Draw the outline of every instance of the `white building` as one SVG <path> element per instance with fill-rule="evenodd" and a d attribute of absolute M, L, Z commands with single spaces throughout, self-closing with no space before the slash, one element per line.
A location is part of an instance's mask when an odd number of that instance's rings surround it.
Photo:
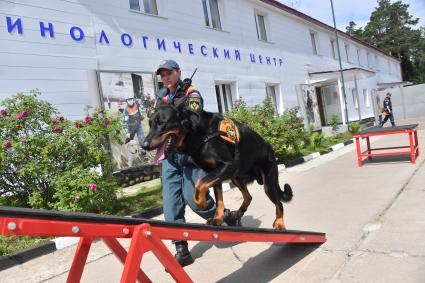
<path fill-rule="evenodd" d="M 233 101 L 241 97 L 250 105 L 261 103 L 267 93 L 271 94 L 279 112 L 300 104 L 309 124 L 314 123 L 319 127 L 327 123 L 334 112 L 345 122 L 345 110 L 334 30 L 329 26 L 273 0 L 61 0 L 0 0 L 0 100 L 15 94 L 37 88 L 42 92 L 44 98 L 51 102 L 68 118 L 82 118 L 85 105 L 98 105 L 99 92 L 97 71 L 109 71 L 131 73 L 153 73 L 161 60 L 171 58 L 179 62 L 184 76 L 189 76 L 197 66 L 198 70 L 193 82 L 201 89 L 207 110 L 216 111 L 228 109 Z M 379 50 L 344 33 L 339 31 L 339 42 L 344 71 L 347 112 L 349 121 L 373 117 L 373 108 L 371 94 L 380 84 L 401 82 L 400 62 Z"/>

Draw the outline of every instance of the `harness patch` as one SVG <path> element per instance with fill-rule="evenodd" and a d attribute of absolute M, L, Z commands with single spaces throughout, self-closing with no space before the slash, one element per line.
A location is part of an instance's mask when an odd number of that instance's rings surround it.
<path fill-rule="evenodd" d="M 189 108 L 193 111 L 197 111 L 201 109 L 201 98 L 199 97 L 189 97 L 188 100 L 188 104 Z"/>
<path fill-rule="evenodd" d="M 239 142 L 240 138 L 240 134 L 238 129 L 235 123 L 230 119 L 225 117 L 224 119 L 220 121 L 219 127 L 220 137 L 228 142 L 235 144 L 237 142 Z"/>

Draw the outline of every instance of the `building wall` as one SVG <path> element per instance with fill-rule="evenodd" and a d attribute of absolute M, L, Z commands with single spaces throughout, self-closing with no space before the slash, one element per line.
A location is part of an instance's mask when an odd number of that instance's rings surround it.
<path fill-rule="evenodd" d="M 310 82 L 308 72 L 336 70 L 340 65 L 332 56 L 330 39 L 334 37 L 332 32 L 259 1 L 241 0 L 218 0 L 222 25 L 222 30 L 216 30 L 205 26 L 201 0 L 170 1 L 158 0 L 159 17 L 130 11 L 128 0 L 11 0 L 0 2 L 0 100 L 19 92 L 26 92 L 37 87 L 42 93 L 42 97 L 54 103 L 62 113 L 71 118 L 78 118 L 84 115 L 83 108 L 92 102 L 91 97 L 99 95 L 88 86 L 93 83 L 92 70 L 154 71 L 161 59 L 172 58 L 180 63 L 184 76 L 189 76 L 197 66 L 199 68 L 193 82 L 201 88 L 207 110 L 218 111 L 214 87 L 214 82 L 233 82 L 238 95 L 249 104 L 253 105 L 261 102 L 266 94 L 265 83 L 278 84 L 282 99 L 278 102 L 280 110 L 297 105 L 296 85 Z M 393 82 L 401 80 L 399 62 L 373 49 L 357 43 L 347 37 L 343 37 L 340 43 L 341 57 L 345 60 L 344 42 L 350 45 L 350 62 L 344 62 L 345 68 L 358 66 L 368 68 L 366 53 L 370 53 L 371 58 L 378 57 L 379 69 L 371 63 L 371 69 L 378 72 L 375 78 L 359 81 L 361 115 L 373 116 L 372 108 L 362 107 L 362 89 L 366 88 L 370 92 L 378 82 Z M 254 13 L 264 13 L 268 38 L 268 42 L 258 41 Z M 54 38 L 40 35 L 40 21 L 46 25 L 52 22 L 54 29 Z M 19 35 L 17 27 L 9 34 L 7 25 L 7 16 L 13 21 L 22 20 L 23 33 Z M 84 39 L 80 41 L 73 40 L 70 35 L 70 29 L 74 25 L 84 31 Z M 311 30 L 317 33 L 318 55 L 313 54 L 310 35 Z M 132 36 L 133 44 L 127 48 L 121 41 L 121 36 L 124 32 Z M 282 59 L 283 65 L 266 64 L 266 57 Z M 356 47 L 361 49 L 361 66 L 357 62 Z M 99 42 L 103 30 L 110 42 Z M 165 41 L 165 49 L 158 48 L 157 39 Z M 201 55 L 201 45 L 206 45 L 207 56 Z M 224 58 L 223 49 L 229 50 L 230 59 Z M 181 52 L 174 46 L 174 41 L 180 42 Z M 217 48 L 219 57 L 214 57 L 212 48 Z M 357 114 L 349 105 L 350 117 Z M 236 59 L 235 50 L 240 52 L 241 61 Z M 189 53 L 189 44 L 193 45 L 193 55 Z M 143 36 L 147 36 L 146 49 L 143 43 Z M 254 54 L 255 62 L 251 62 L 250 54 Z"/>

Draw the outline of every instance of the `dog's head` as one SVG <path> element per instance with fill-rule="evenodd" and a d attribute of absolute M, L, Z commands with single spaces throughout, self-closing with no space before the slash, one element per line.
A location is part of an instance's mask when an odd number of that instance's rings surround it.
<path fill-rule="evenodd" d="M 167 104 L 161 104 L 158 108 L 152 115 L 149 120 L 150 131 L 148 135 L 147 135 L 143 144 L 143 148 L 147 150 L 154 150 L 167 143 L 167 150 L 174 148 L 182 148 L 184 139 L 191 127 L 191 123 L 190 114 L 187 110 L 187 102 L 185 98 L 178 106 L 174 106 Z"/>

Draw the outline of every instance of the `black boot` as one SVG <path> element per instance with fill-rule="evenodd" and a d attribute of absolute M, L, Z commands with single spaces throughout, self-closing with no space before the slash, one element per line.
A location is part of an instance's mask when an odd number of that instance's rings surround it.
<path fill-rule="evenodd" d="M 180 241 L 175 243 L 177 254 L 176 252 L 175 257 L 179 263 L 182 267 L 192 264 L 194 261 L 188 249 L 188 243 L 185 241 Z"/>
<path fill-rule="evenodd" d="M 225 209 L 224 214 L 224 219 L 223 219 L 225 223 L 229 226 L 242 226 L 241 221 L 240 219 L 236 217 L 236 211 L 230 211 L 229 209 Z"/>

